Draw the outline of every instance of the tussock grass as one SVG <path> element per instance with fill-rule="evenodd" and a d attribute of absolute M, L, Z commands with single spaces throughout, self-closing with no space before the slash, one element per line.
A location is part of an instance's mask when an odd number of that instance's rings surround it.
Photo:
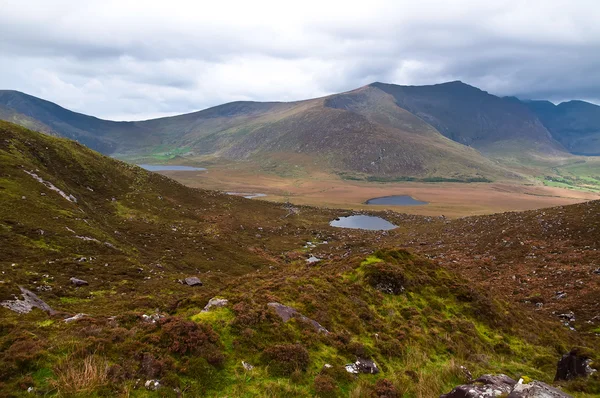
<path fill-rule="evenodd" d="M 108 383 L 108 371 L 109 367 L 108 362 L 104 358 L 94 355 L 90 355 L 82 359 L 68 358 L 53 369 L 56 377 L 51 383 L 60 396 L 71 396 L 76 394 L 89 393 L 98 389 Z"/>

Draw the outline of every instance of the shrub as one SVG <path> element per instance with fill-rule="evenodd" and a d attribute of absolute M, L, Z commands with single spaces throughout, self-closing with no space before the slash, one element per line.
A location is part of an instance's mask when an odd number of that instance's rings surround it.
<path fill-rule="evenodd" d="M 375 383 L 375 388 L 373 392 L 373 397 L 380 398 L 397 398 L 400 396 L 395 386 L 389 380 L 385 379 L 380 379 Z"/>
<path fill-rule="evenodd" d="M 214 331 L 210 325 L 196 323 L 192 321 L 187 321 L 177 317 L 164 318 L 159 321 L 161 328 L 160 342 L 161 346 L 167 349 L 172 353 L 183 355 L 191 354 L 196 355 L 212 355 L 218 348 L 219 336 Z"/>
<path fill-rule="evenodd" d="M 268 347 L 263 354 L 264 360 L 269 366 L 271 372 L 275 375 L 280 375 L 289 376 L 296 370 L 305 371 L 309 363 L 309 355 L 307 350 L 300 344 L 284 344 Z"/>
<path fill-rule="evenodd" d="M 331 376 L 325 375 L 320 374 L 315 377 L 314 382 L 314 389 L 318 397 L 335 397 L 338 387 L 335 381 Z"/>
<path fill-rule="evenodd" d="M 403 292 L 405 288 L 406 279 L 401 269 L 397 266 L 383 262 L 373 263 L 364 266 L 365 279 L 368 284 L 374 288 L 384 293 L 397 295 Z"/>

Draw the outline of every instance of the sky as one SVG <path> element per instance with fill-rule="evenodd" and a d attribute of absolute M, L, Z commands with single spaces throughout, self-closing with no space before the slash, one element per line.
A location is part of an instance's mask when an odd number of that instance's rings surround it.
<path fill-rule="evenodd" d="M 49 100 L 72 110 L 112 120 L 139 120 L 194 111 L 235 100 L 282 101 L 306 99 L 350 90 L 377 81 L 398 84 L 417 85 L 459 80 L 497 95 L 514 95 L 521 98 L 546 99 L 556 102 L 578 98 L 600 104 L 600 2 L 596 0 L 494 0 L 372 0 L 359 2 L 330 0 L 277 1 L 89 0 L 84 1 L 48 0 L 0 0 L 0 89 L 14 89 Z"/>

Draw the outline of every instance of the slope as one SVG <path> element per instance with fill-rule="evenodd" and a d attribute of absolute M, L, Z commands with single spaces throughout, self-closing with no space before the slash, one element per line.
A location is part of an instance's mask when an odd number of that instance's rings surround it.
<path fill-rule="evenodd" d="M 381 248 L 408 241 L 414 230 L 429 231 L 436 223 L 431 218 L 389 214 L 402 227 L 392 232 L 342 231 L 328 226 L 327 221 L 342 212 L 266 203 L 188 188 L 168 179 L 102 156 L 74 142 L 43 135 L 6 123 L 0 123 L 0 266 L 3 271 L 0 300 L 10 300 L 20 286 L 34 292 L 56 311 L 51 316 L 37 309 L 21 315 L 0 307 L 0 396 L 27 396 L 32 392 L 48 396 L 333 396 L 394 394 L 421 397 L 433 397 L 466 380 L 464 365 L 474 373 L 503 372 L 515 377 L 525 374 L 551 382 L 557 357 L 576 344 L 597 348 L 595 337 L 572 333 L 534 312 L 489 296 L 484 290 L 427 259 L 404 250 Z M 359 357 L 375 360 L 379 374 L 349 374 L 343 366 Z M 304 315 L 284 321 L 269 303 L 277 302 L 294 308 Z M 590 379 L 572 387 L 591 393 L 599 393 L 596 379 Z M 214 296 L 229 300 L 224 307 L 201 311 Z M 205 285 L 192 287 L 176 282 L 187 276 L 199 276 Z M 323 261 L 310 264 L 305 260 L 314 251 Z M 73 277 L 87 280 L 88 285 L 76 285 L 68 280 Z"/>
<path fill-rule="evenodd" d="M 371 85 L 392 95 L 399 106 L 413 113 L 433 126 L 445 136 L 457 142 L 474 147 L 487 154 L 501 157 L 534 153 L 549 156 L 564 156 L 566 151 L 550 134 L 533 112 L 519 102 L 495 96 L 459 81 L 427 86 L 405 86 L 377 83 Z"/>
<path fill-rule="evenodd" d="M 600 106 L 595 105 L 584 101 L 570 101 L 555 105 L 547 101 L 523 101 L 523 103 L 536 113 L 548 130 L 552 133 L 553 137 L 573 153 L 581 155 L 589 155 L 600 156 Z"/>

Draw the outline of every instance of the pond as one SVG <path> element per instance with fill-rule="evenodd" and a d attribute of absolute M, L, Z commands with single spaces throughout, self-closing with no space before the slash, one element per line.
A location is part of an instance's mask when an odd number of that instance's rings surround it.
<path fill-rule="evenodd" d="M 205 171 L 207 168 L 193 167 L 189 166 L 173 165 L 156 165 L 142 164 L 137 165 L 146 170 L 155 172 L 158 171 Z"/>
<path fill-rule="evenodd" d="M 428 204 L 428 202 L 420 201 L 415 199 L 410 196 L 406 195 L 396 195 L 392 196 L 380 197 L 367 200 L 365 204 L 374 205 L 387 205 L 408 206 L 423 205 Z"/>
<path fill-rule="evenodd" d="M 227 192 L 228 196 L 229 195 L 241 196 L 245 198 L 250 199 L 261 197 L 266 197 L 267 195 L 263 193 L 247 193 L 231 192 Z"/>
<path fill-rule="evenodd" d="M 398 227 L 393 224 L 382 218 L 373 216 L 361 215 L 352 215 L 354 216 L 340 217 L 335 220 L 330 222 L 330 225 L 334 227 L 347 228 L 359 229 L 366 230 L 390 230 Z"/>

